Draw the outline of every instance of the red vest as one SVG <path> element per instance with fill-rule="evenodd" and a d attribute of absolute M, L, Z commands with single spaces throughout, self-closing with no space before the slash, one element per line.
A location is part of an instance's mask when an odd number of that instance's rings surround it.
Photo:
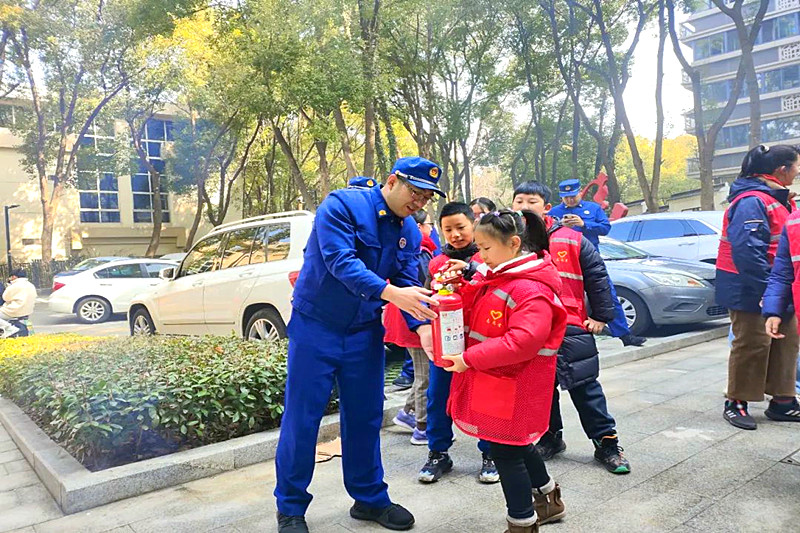
<path fill-rule="evenodd" d="M 567 324 L 583 327 L 588 317 L 584 297 L 584 289 L 583 274 L 580 263 L 580 249 L 582 234 L 574 229 L 562 227 L 549 235 L 549 250 L 554 265 L 558 271 L 562 284 L 562 290 L 559 297 L 567 312 Z"/>
<path fill-rule="evenodd" d="M 789 247 L 794 274 L 794 278 L 792 284 L 792 294 L 796 312 L 800 306 L 800 209 L 791 214 L 786 222 L 786 229 L 789 242 Z"/>
<path fill-rule="evenodd" d="M 731 246 L 727 236 L 730 212 L 737 202 L 746 197 L 757 197 L 763 202 L 766 208 L 770 230 L 770 240 L 767 254 L 770 265 L 773 263 L 777 249 L 781 232 L 789 215 L 787 208 L 772 196 L 762 191 L 748 191 L 735 198 L 727 208 L 723 218 L 723 225 L 717 257 L 716 268 L 730 273 L 739 274 L 733 260 Z"/>

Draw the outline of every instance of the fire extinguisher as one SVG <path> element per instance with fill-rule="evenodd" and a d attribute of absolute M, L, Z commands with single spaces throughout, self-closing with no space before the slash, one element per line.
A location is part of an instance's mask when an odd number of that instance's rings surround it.
<path fill-rule="evenodd" d="M 463 302 L 461 297 L 448 288 L 444 287 L 431 297 L 439 302 L 437 309 L 438 315 L 436 319 L 432 320 L 432 333 L 433 339 L 434 365 L 442 368 L 452 366 L 454 362 L 443 359 L 442 355 L 457 355 L 464 352 L 465 346 L 463 311 Z"/>

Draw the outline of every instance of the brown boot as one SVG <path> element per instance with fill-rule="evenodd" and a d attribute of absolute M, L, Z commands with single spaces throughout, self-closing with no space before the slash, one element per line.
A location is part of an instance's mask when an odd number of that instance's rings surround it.
<path fill-rule="evenodd" d="M 560 486 L 556 484 L 554 489 L 550 492 L 546 494 L 541 494 L 534 489 L 533 494 L 535 511 L 539 518 L 538 524 L 544 524 L 557 521 L 564 517 L 566 513 L 564 504 L 561 498 Z"/>
<path fill-rule="evenodd" d="M 532 524 L 527 526 L 516 525 L 509 520 L 507 520 L 508 528 L 504 533 L 539 533 L 539 526 L 538 522 Z"/>

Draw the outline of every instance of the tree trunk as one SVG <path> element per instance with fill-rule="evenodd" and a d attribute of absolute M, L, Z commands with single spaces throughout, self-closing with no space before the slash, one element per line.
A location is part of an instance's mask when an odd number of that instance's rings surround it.
<path fill-rule="evenodd" d="M 316 211 L 317 204 L 308 187 L 303 177 L 302 172 L 295 156 L 288 142 L 279 127 L 273 123 L 272 125 L 273 133 L 281 149 L 289 164 L 291 176 L 297 187 L 308 209 L 312 211 Z"/>
<path fill-rule="evenodd" d="M 329 194 L 331 189 L 330 184 L 330 173 L 326 154 L 327 146 L 327 141 L 317 140 L 316 139 L 315 144 L 319 157 L 319 174 L 321 198 L 322 201 Z"/>
<path fill-rule="evenodd" d="M 197 197 L 196 202 L 195 216 L 187 236 L 186 244 L 183 251 L 187 252 L 190 250 L 193 243 L 202 218 L 203 208 L 204 208 L 203 197 L 201 189 L 205 185 L 198 183 Z"/>
<path fill-rule="evenodd" d="M 573 117 L 572 138 L 571 167 L 571 175 L 573 179 L 579 179 L 578 163 L 579 147 L 581 122 L 579 113 L 573 105 Z"/>
<path fill-rule="evenodd" d="M 663 98 L 664 52 L 667 33 L 665 26 L 665 11 L 664 0 L 659 0 L 658 26 L 659 28 L 659 42 L 657 56 L 657 70 L 655 96 L 657 125 L 654 152 L 652 182 L 651 192 L 655 199 L 659 204 L 658 194 L 662 162 L 664 120 L 663 103 Z"/>
<path fill-rule="evenodd" d="M 358 176 L 358 172 L 353 162 L 351 146 L 345 120 L 340 106 L 335 106 L 333 112 L 336 126 L 341 137 L 341 141 L 343 157 L 346 166 L 348 179 Z"/>
<path fill-rule="evenodd" d="M 155 257 L 160 243 L 160 238 L 163 222 L 163 212 L 161 202 L 161 178 L 160 173 L 151 168 L 149 172 L 150 187 L 152 192 L 152 211 L 153 227 L 149 244 L 144 257 Z"/>
<path fill-rule="evenodd" d="M 372 8 L 368 10 L 365 4 L 365 0 L 358 0 L 359 19 L 361 32 L 362 60 L 362 69 L 365 85 L 364 90 L 365 96 L 364 105 L 365 111 L 364 116 L 365 134 L 363 175 L 374 178 L 375 166 L 375 139 L 376 131 L 375 88 L 375 59 L 377 44 L 377 26 L 380 7 L 380 0 L 373 0 Z"/>

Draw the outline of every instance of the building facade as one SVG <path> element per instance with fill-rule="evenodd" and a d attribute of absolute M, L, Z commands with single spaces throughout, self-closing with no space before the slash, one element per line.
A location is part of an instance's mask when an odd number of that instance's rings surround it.
<path fill-rule="evenodd" d="M 800 144 L 800 0 L 768 0 L 768 8 L 753 50 L 753 56 L 760 94 L 762 142 L 766 144 Z M 692 65 L 701 71 L 705 117 L 708 125 L 727 102 L 732 90 L 741 55 L 739 40 L 732 20 L 715 6 L 711 0 L 704 0 L 699 7 L 681 26 L 681 41 L 693 49 Z M 749 98 L 744 87 L 732 114 L 718 135 L 713 163 L 713 171 L 716 183 L 728 182 L 738 174 L 743 157 L 749 148 Z M 688 164 L 688 176 L 699 177 L 698 159 L 689 159 Z M 686 114 L 686 131 L 694 134 L 693 115 L 691 111 Z M 684 73 L 684 85 L 691 89 L 691 85 Z M 751 2 L 751 10 L 757 9 L 759 2 Z"/>
<path fill-rule="evenodd" d="M 53 239 L 53 257 L 57 259 L 100 256 L 142 256 L 146 251 L 152 231 L 152 207 L 155 200 L 147 172 L 142 165 L 128 172 L 115 171 L 113 156 L 116 144 L 127 133 L 127 125 L 120 121 L 98 122 L 84 139 L 77 161 L 75 185 L 67 189 L 57 209 Z M 0 206 L 19 205 L 9 211 L 11 252 L 14 261 L 25 262 L 41 258 L 42 209 L 37 179 L 23 167 L 20 137 L 11 129 L 20 114 L 28 112 L 24 102 L 0 101 Z M 183 251 L 196 213 L 196 199 L 193 194 L 161 193 L 163 222 L 158 255 Z M 160 171 L 166 171 L 165 160 L 172 141 L 173 116 L 164 114 L 156 116 L 146 124 L 143 141 L 150 162 Z M 236 194 L 225 221 L 241 219 L 241 194 Z M 200 238 L 212 228 L 204 216 L 195 238 Z M 0 237 L 2 245 L 2 264 L 6 261 L 6 244 L 4 227 Z"/>

